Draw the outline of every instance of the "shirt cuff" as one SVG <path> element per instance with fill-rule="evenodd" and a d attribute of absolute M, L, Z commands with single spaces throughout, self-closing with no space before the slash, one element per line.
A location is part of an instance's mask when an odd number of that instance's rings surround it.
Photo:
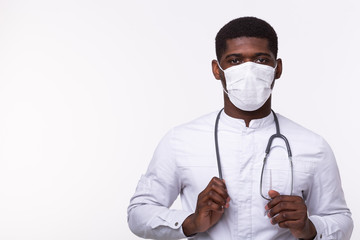
<path fill-rule="evenodd" d="M 155 228 L 159 226 L 164 226 L 169 227 L 175 230 L 178 230 L 179 237 L 184 238 L 186 237 L 184 233 L 183 234 L 182 224 L 188 216 L 192 214 L 192 212 L 190 212 L 179 210 L 171 210 L 162 213 L 158 215 L 157 220 L 152 222 L 151 227 Z"/>
<path fill-rule="evenodd" d="M 320 216 L 310 216 L 309 218 L 310 220 L 314 225 L 316 229 L 317 233 L 316 238 L 315 236 L 314 240 L 324 240 L 326 235 L 325 236 L 325 231 L 326 227 L 324 222 L 323 221 Z"/>

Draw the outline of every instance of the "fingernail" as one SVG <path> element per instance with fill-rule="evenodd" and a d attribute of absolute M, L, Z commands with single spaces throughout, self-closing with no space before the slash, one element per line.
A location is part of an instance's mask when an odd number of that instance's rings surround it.
<path fill-rule="evenodd" d="M 269 210 L 269 209 L 268 205 L 265 205 L 265 210 Z"/>

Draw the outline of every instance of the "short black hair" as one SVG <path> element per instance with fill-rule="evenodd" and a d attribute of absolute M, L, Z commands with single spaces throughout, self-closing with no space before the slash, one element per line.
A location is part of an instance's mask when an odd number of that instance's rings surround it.
<path fill-rule="evenodd" d="M 241 17 L 231 21 L 221 28 L 217 34 L 215 39 L 216 55 L 219 62 L 222 55 L 226 50 L 226 40 L 241 37 L 249 37 L 264 38 L 268 40 L 268 48 L 274 55 L 277 59 L 278 45 L 278 40 L 277 35 L 275 31 L 271 25 L 265 21 L 254 17 Z"/>

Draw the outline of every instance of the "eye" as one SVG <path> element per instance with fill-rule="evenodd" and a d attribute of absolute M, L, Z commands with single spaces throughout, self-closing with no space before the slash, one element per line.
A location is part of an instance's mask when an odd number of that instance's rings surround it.
<path fill-rule="evenodd" d="M 265 64 L 269 63 L 269 59 L 265 58 L 257 58 L 257 60 L 256 58 L 254 62 L 256 63 Z"/>
<path fill-rule="evenodd" d="M 229 62 L 231 65 L 237 65 L 241 63 L 241 60 L 238 58 L 232 58 L 234 59 L 230 59 Z"/>

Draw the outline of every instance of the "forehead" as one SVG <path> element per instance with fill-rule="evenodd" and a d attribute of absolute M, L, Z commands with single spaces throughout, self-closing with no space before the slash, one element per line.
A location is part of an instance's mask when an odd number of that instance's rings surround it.
<path fill-rule="evenodd" d="M 248 37 L 240 37 L 238 38 L 228 39 L 226 42 L 227 47 L 222 57 L 223 58 L 230 54 L 241 54 L 245 56 L 250 55 L 248 56 L 253 55 L 257 53 L 265 53 L 269 54 L 273 57 L 274 57 L 273 53 L 269 50 L 268 44 L 268 40 L 264 38 Z"/>

